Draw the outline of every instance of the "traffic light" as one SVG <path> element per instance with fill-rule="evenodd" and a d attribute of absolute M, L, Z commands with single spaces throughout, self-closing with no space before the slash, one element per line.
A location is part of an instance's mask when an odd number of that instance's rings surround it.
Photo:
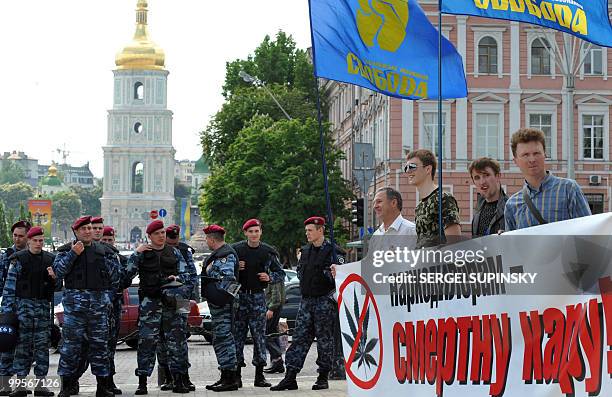
<path fill-rule="evenodd" d="M 352 212 L 352 223 L 358 226 L 359 227 L 363 227 L 364 225 L 364 220 L 363 216 L 364 208 L 364 200 L 363 198 L 359 198 L 351 201 L 352 207 L 351 214 Z"/>

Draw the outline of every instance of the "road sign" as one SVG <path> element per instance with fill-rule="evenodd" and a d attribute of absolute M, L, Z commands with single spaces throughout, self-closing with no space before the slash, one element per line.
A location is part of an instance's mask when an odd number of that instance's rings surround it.
<path fill-rule="evenodd" d="M 151 211 L 150 211 L 149 215 L 151 219 L 155 219 L 158 218 L 158 214 L 159 215 L 157 210 L 153 210 Z"/>
<path fill-rule="evenodd" d="M 160 209 L 158 214 L 159 214 L 160 217 L 164 218 L 167 214 L 167 213 L 166 209 L 162 208 L 163 209 Z"/>

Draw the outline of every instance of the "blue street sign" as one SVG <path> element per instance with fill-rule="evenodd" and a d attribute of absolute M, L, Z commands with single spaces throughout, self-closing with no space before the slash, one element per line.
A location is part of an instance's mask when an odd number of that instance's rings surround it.
<path fill-rule="evenodd" d="M 359 227 L 359 236 L 361 240 L 364 236 L 364 229 L 363 227 Z"/>
<path fill-rule="evenodd" d="M 159 213 L 159 216 L 163 218 L 164 217 L 168 214 L 167 213 L 166 209 L 162 209 L 164 208 L 160 209 L 158 213 Z"/>

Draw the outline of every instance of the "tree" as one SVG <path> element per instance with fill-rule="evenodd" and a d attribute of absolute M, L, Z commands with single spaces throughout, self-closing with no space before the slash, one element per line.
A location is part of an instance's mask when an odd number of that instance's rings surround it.
<path fill-rule="evenodd" d="M 101 207 L 100 198 L 102 197 L 103 191 L 102 185 L 99 182 L 95 187 L 91 188 L 86 188 L 76 185 L 70 187 L 71 191 L 75 193 L 79 198 L 81 202 L 82 206 L 82 213 L 85 214 L 95 216 L 101 214 Z"/>
<path fill-rule="evenodd" d="M 200 133 L 204 153 L 212 160 L 213 165 L 221 164 L 225 161 L 228 148 L 246 124 L 254 115 L 261 114 L 269 115 L 274 120 L 282 120 L 286 117 L 267 92 L 262 88 L 243 81 L 239 74 L 242 70 L 260 79 L 278 100 L 292 118 L 302 120 L 317 116 L 315 85 L 312 66 L 305 51 L 296 49 L 292 37 L 280 31 L 273 42 L 268 35 L 257 48 L 254 56 L 250 55 L 245 59 L 238 59 L 226 64 L 226 75 L 222 93 L 227 98 L 220 111 L 215 114 L 206 129 Z M 327 104 L 323 100 L 323 118 L 327 118 Z"/>
<path fill-rule="evenodd" d="M 9 233 L 9 228 L 6 217 L 5 213 L 5 209 L 4 205 L 2 201 L 0 201 L 0 247 L 8 247 L 12 245 L 12 239 Z"/>
<path fill-rule="evenodd" d="M 13 184 L 21 182 L 25 179 L 25 173 L 22 167 L 18 164 L 11 160 L 4 159 L 1 164 L 0 173 L 0 184 Z"/>
<path fill-rule="evenodd" d="M 303 120 L 285 120 L 275 121 L 269 116 L 256 116 L 229 147 L 225 163 L 217 168 L 205 185 L 205 193 L 200 199 L 201 211 L 209 222 L 219 222 L 226 228 L 228 241 L 242 239 L 241 226 L 246 219 L 255 217 L 262 220 L 266 241 L 276 246 L 284 257 L 293 259 L 295 250 L 304 241 L 303 220 L 310 216 L 327 214 L 321 163 L 319 136 L 316 119 L 310 118 Z M 326 157 L 328 163 L 329 187 L 333 211 L 336 218 L 348 218 L 348 211 L 344 204 L 352 195 L 347 183 L 342 177 L 338 164 L 344 154 L 332 145 L 331 135 L 327 132 L 325 137 L 327 150 Z M 342 235 L 343 230 L 339 230 L 337 234 Z"/>
<path fill-rule="evenodd" d="M 0 198 L 4 203 L 6 208 L 4 209 L 8 212 L 9 210 L 18 211 L 20 204 L 27 205 L 27 201 L 33 197 L 35 192 L 33 188 L 29 185 L 23 182 L 20 182 L 12 184 L 4 184 L 0 185 Z"/>
<path fill-rule="evenodd" d="M 74 220 L 78 218 L 81 214 L 82 204 L 78 195 L 69 189 L 68 191 L 62 191 L 55 193 L 52 197 L 52 210 L 53 218 L 58 225 L 60 230 L 64 230 L 65 235 L 67 230 L 70 230 L 70 226 Z"/>

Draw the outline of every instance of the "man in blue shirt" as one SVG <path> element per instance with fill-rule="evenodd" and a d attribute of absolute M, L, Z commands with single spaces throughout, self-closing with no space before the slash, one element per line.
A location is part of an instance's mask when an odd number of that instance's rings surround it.
<path fill-rule="evenodd" d="M 545 157 L 545 140 L 543 132 L 535 129 L 521 129 L 514 133 L 511 139 L 511 147 L 515 163 L 520 169 L 525 179 L 525 185 L 523 189 L 510 197 L 504 208 L 506 231 L 521 229 L 541 224 L 561 221 L 591 215 L 587 200 L 576 181 L 569 179 L 554 176 L 546 170 Z M 535 212 L 531 210 L 525 200 L 523 190 L 526 192 L 543 219 L 539 220 Z"/>

